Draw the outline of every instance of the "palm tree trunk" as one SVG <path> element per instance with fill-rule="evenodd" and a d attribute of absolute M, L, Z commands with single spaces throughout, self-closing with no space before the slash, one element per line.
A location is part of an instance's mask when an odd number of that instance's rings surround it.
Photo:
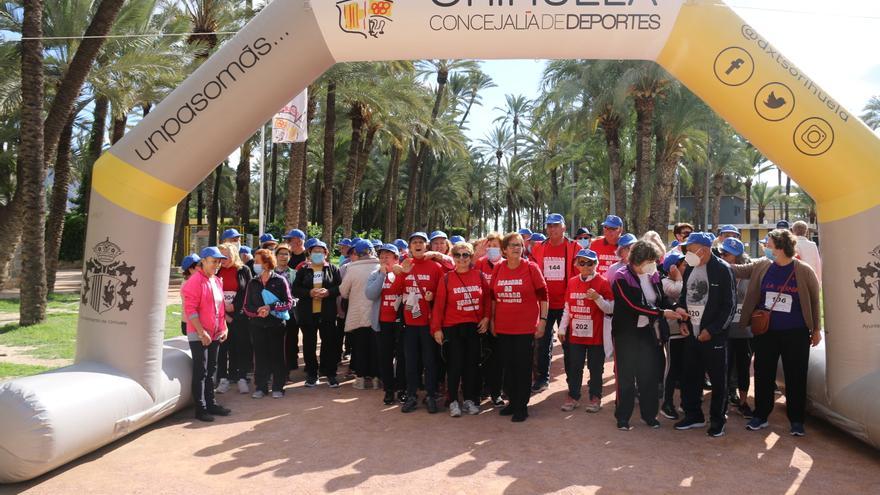
<path fill-rule="evenodd" d="M 651 174 L 651 167 L 650 163 L 653 133 L 654 98 L 649 96 L 637 96 L 635 100 L 637 127 L 636 156 L 635 169 L 635 180 L 633 188 L 633 202 L 631 226 L 634 232 L 646 232 L 652 190 L 649 185 Z"/>
<path fill-rule="evenodd" d="M 351 121 L 352 131 L 345 179 L 341 193 L 340 203 L 341 213 L 341 223 L 343 230 L 343 237 L 351 237 L 353 217 L 354 203 L 353 205 L 355 183 L 357 179 L 358 157 L 362 143 L 362 132 L 364 124 L 364 107 L 362 103 L 354 102 L 349 112 L 349 117 Z"/>
<path fill-rule="evenodd" d="M 88 217 L 91 188 L 91 183 L 92 171 L 94 164 L 102 153 L 107 116 L 109 108 L 109 101 L 107 97 L 99 95 L 95 100 L 93 112 L 93 122 L 87 149 L 87 155 L 80 187 L 80 206 L 86 218 Z"/>
<path fill-rule="evenodd" d="M 784 216 L 787 221 L 789 218 L 789 207 L 791 188 L 791 178 L 787 176 L 786 179 L 785 193 L 784 202 Z"/>
<path fill-rule="evenodd" d="M 501 198 L 500 197 L 500 183 L 502 155 L 501 152 L 497 152 L 496 155 L 497 163 L 496 167 L 495 186 L 495 230 L 498 231 L 499 229 L 499 219 Z"/>
<path fill-rule="evenodd" d="M 277 165 L 278 144 L 272 142 L 271 149 L 271 175 L 269 201 L 269 223 L 274 223 L 275 219 L 276 205 L 277 193 L 276 195 L 277 187 L 278 168 Z"/>
<path fill-rule="evenodd" d="M 301 202 L 300 199 L 303 179 L 302 174 L 302 169 L 305 164 L 306 142 L 291 143 L 288 178 L 287 185 L 288 186 L 287 193 L 285 217 L 285 226 L 288 231 L 297 227 L 299 223 Z"/>
<path fill-rule="evenodd" d="M 20 323 L 23 327 L 44 321 L 46 316 L 47 297 L 43 216 L 45 211 L 44 169 L 44 130 L 42 117 L 43 101 L 43 59 L 42 26 L 43 4 L 41 0 L 23 0 L 21 56 L 20 145 L 18 159 L 22 164 L 18 187 L 22 192 L 23 207 L 21 211 L 28 216 L 21 229 L 22 237 L 28 240 L 28 250 L 31 254 L 30 259 L 22 265 L 21 279 L 29 282 L 21 284 L 20 301 Z M 66 124 L 72 109 L 72 104 L 64 114 Z"/>
<path fill-rule="evenodd" d="M 300 199 L 300 210 L 298 224 L 299 228 L 305 232 L 307 228 L 309 217 L 309 207 L 310 205 L 314 206 L 317 202 L 317 197 L 312 199 L 310 203 L 308 191 L 308 140 L 305 144 L 302 159 L 302 163 Z"/>
<path fill-rule="evenodd" d="M 7 249 L 0 250 L 0 289 L 4 288 L 9 277 L 9 268 L 10 262 L 13 257 L 21 236 L 22 215 L 20 213 L 22 202 L 22 188 L 17 186 L 11 200 L 5 205 L 0 205 L 0 237 L 10 240 L 7 244 Z M 16 167 L 16 177 L 20 178 L 24 177 L 23 166 L 23 160 L 18 160 Z"/>
<path fill-rule="evenodd" d="M 612 179 L 614 183 L 615 195 L 615 209 L 616 215 L 621 217 L 626 218 L 626 188 L 622 180 L 622 171 L 623 167 L 621 158 L 619 129 L 620 125 L 620 120 L 616 116 L 602 120 L 601 125 L 605 137 Z"/>
<path fill-rule="evenodd" d="M 207 211 L 208 217 L 209 245 L 213 246 L 217 244 L 218 236 L 219 195 L 224 165 L 222 162 L 216 169 L 214 174 L 210 198 Z"/>
<path fill-rule="evenodd" d="M 46 239 L 46 250 L 45 257 L 47 277 L 47 291 L 50 293 L 54 292 L 59 253 L 67 208 L 69 184 L 70 180 L 70 155 L 74 121 L 75 115 L 71 114 L 66 125 L 63 129 L 57 150 L 57 155 L 54 168 L 54 176 L 49 214 L 47 220 L 45 235 Z"/>
<path fill-rule="evenodd" d="M 124 135 L 126 130 L 127 122 L 127 116 L 123 115 L 122 117 L 118 118 L 114 117 L 113 122 L 111 137 L 111 144 L 114 144 L 120 140 Z"/>
<path fill-rule="evenodd" d="M 712 196 L 713 200 L 712 205 L 711 215 L 712 229 L 717 230 L 720 224 L 720 216 L 722 200 L 724 177 L 723 169 L 720 168 L 713 176 L 712 185 Z"/>
<path fill-rule="evenodd" d="M 746 192 L 745 195 L 745 224 L 751 224 L 751 209 L 752 205 L 751 192 L 753 182 L 751 176 L 746 180 L 745 187 Z"/>
<path fill-rule="evenodd" d="M 249 137 L 240 148 L 240 153 L 239 162 L 236 171 L 236 200 L 235 207 L 236 217 L 239 224 L 246 227 L 249 223 L 250 215 L 250 158 L 252 145 Z"/>
<path fill-rule="evenodd" d="M 415 213 L 416 203 L 419 186 L 419 145 L 414 138 L 409 154 L 407 165 L 409 173 L 409 177 L 406 200 L 404 209 L 403 230 L 400 234 L 402 236 L 415 230 Z"/>
<path fill-rule="evenodd" d="M 189 206 L 191 198 L 191 192 L 185 198 L 180 201 L 176 208 L 174 235 L 176 240 L 174 259 L 179 261 L 186 255 L 189 248 L 186 244 L 184 234 L 185 229 L 189 227 Z"/>
<path fill-rule="evenodd" d="M 401 158 L 403 153 L 402 147 L 395 145 L 392 150 L 392 155 L 389 167 L 389 176 L 391 180 L 389 187 L 389 203 L 386 209 L 386 229 L 385 231 L 387 238 L 396 235 L 400 236 L 397 223 L 398 219 L 399 189 L 399 174 Z"/>
<path fill-rule="evenodd" d="M 323 206 L 322 219 L 322 240 L 329 245 L 333 239 L 333 193 L 335 166 L 335 159 L 336 93 L 336 83 L 331 80 L 328 84 L 325 108 L 324 151 L 323 186 L 322 202 Z"/>

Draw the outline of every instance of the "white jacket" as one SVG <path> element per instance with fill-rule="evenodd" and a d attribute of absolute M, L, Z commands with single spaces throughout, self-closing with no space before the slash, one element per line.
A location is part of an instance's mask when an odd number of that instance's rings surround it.
<path fill-rule="evenodd" d="M 349 300 L 344 331 L 349 332 L 357 328 L 368 327 L 372 328 L 372 321 L 371 317 L 373 302 L 366 297 L 365 292 L 367 281 L 371 273 L 377 270 L 380 261 L 374 257 L 350 262 L 345 265 L 346 269 L 340 288 L 340 296 Z"/>
<path fill-rule="evenodd" d="M 800 260 L 811 266 L 816 274 L 821 286 L 822 278 L 822 264 L 817 244 L 802 236 L 798 236 L 795 248 L 796 253 Z"/>

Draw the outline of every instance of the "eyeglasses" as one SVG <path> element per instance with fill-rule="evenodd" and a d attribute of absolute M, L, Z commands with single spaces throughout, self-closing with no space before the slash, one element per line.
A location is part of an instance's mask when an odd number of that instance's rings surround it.
<path fill-rule="evenodd" d="M 457 259 L 460 258 L 470 258 L 471 256 L 472 255 L 468 252 L 460 252 L 458 253 L 454 253 L 453 252 L 452 257 Z"/>
<path fill-rule="evenodd" d="M 597 263 L 596 262 L 590 261 L 580 261 L 575 264 L 580 267 L 589 266 L 593 266 Z"/>

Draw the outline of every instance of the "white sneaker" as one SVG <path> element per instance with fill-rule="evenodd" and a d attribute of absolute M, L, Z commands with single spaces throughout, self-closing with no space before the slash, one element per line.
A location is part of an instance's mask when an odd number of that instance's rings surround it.
<path fill-rule="evenodd" d="M 229 391 L 230 385 L 228 379 L 222 378 L 224 379 L 220 379 L 219 383 L 216 389 L 217 394 L 218 393 L 225 393 Z"/>
<path fill-rule="evenodd" d="M 481 412 L 479 406 L 470 400 L 465 400 L 463 404 L 463 408 L 465 413 L 469 415 L 477 415 Z"/>
<path fill-rule="evenodd" d="M 363 390 L 366 388 L 365 379 L 364 377 L 357 377 L 354 382 L 353 387 L 354 388 L 359 390 Z"/>
<path fill-rule="evenodd" d="M 257 390 L 250 396 L 255 399 L 260 399 L 264 397 L 265 395 L 261 390 Z"/>
<path fill-rule="evenodd" d="M 458 401 L 452 401 L 449 405 L 450 416 L 453 417 L 461 417 L 462 413 L 461 409 L 459 405 Z"/>
<path fill-rule="evenodd" d="M 240 379 L 237 383 L 239 393 L 242 394 L 248 394 L 249 392 L 249 386 L 246 380 L 244 379 Z"/>
<path fill-rule="evenodd" d="M 381 385 L 380 380 L 378 377 L 374 377 L 372 380 L 372 388 L 376 390 L 378 390 L 382 388 Z"/>
<path fill-rule="evenodd" d="M 279 399 L 283 398 L 284 395 L 283 392 L 279 391 L 273 391 L 271 394 L 273 399 Z"/>

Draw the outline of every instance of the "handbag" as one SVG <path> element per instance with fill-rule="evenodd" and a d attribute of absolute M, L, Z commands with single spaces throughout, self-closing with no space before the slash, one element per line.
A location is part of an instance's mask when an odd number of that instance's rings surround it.
<path fill-rule="evenodd" d="M 753 336 L 759 336 L 765 334 L 769 329 L 771 314 L 779 300 L 777 298 L 769 310 L 757 309 L 752 312 L 750 319 L 750 325 Z M 794 273 L 794 268 L 782 286 L 783 288 L 787 287 Z"/>

